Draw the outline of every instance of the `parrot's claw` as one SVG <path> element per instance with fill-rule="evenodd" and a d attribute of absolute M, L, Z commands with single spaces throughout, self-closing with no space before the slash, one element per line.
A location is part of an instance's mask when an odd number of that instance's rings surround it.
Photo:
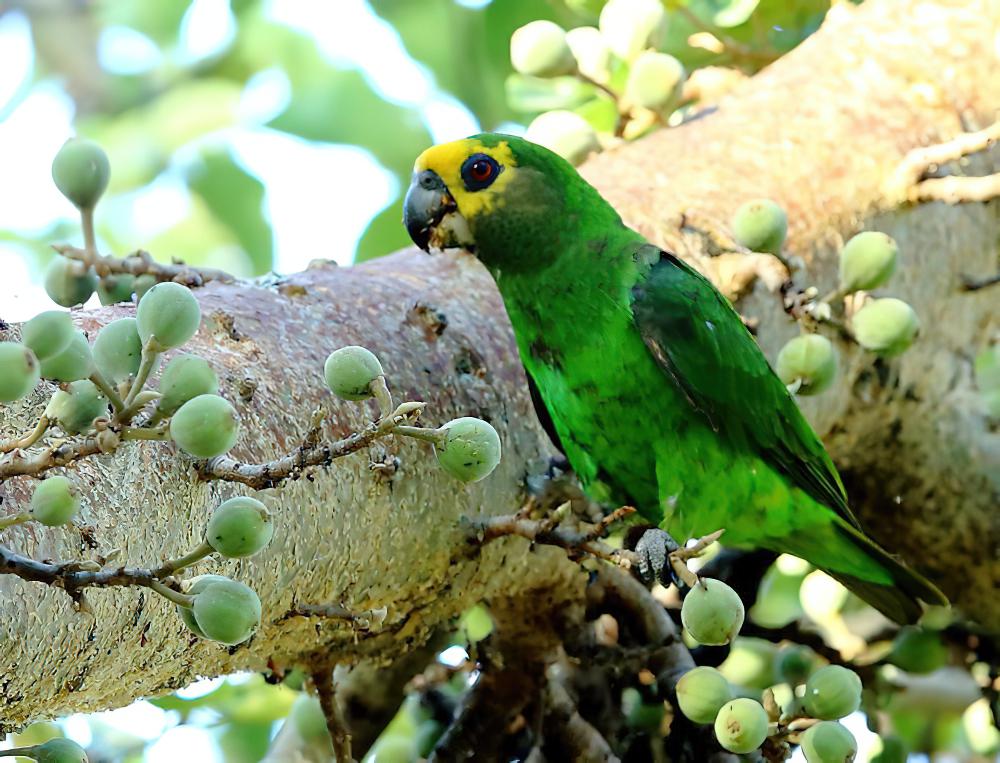
<path fill-rule="evenodd" d="M 639 558 L 639 572 L 642 579 L 648 584 L 658 581 L 665 586 L 670 585 L 674 580 L 673 568 L 670 562 L 670 555 L 681 547 L 667 532 L 657 528 L 650 528 L 645 531 L 636 544 L 635 551 Z"/>

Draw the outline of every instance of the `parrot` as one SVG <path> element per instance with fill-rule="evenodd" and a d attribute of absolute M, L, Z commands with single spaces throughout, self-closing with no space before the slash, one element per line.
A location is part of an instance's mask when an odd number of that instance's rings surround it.
<path fill-rule="evenodd" d="M 403 205 L 403 223 L 415 244 L 425 251 L 463 248 L 476 257 L 492 275 L 510 320 L 538 418 L 566 459 L 586 493 L 599 500 L 634 507 L 645 520 L 674 538 L 699 538 L 723 528 L 726 546 L 763 549 L 800 557 L 833 577 L 892 620 L 909 624 L 919 619 L 926 604 L 946 604 L 940 590 L 866 536 L 848 504 L 847 494 L 832 460 L 731 303 L 696 269 L 626 226 L 614 208 L 562 156 L 520 137 L 495 132 L 428 147 L 417 159 Z"/>

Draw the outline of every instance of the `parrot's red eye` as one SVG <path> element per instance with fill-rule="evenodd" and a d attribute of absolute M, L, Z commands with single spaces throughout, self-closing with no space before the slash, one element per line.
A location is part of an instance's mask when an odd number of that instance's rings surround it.
<path fill-rule="evenodd" d="M 489 163 L 483 160 L 480 160 L 473 163 L 470 167 L 469 173 L 472 178 L 478 182 L 482 182 L 488 179 L 492 175 L 493 169 Z"/>
<path fill-rule="evenodd" d="M 470 156 L 464 163 L 460 172 L 467 190 L 472 191 L 480 190 L 489 186 L 500 172 L 502 168 L 493 158 L 485 154 L 480 153 Z"/>

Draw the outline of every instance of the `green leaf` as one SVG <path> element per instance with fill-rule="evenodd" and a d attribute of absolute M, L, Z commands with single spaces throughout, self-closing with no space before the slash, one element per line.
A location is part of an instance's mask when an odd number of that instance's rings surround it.
<path fill-rule="evenodd" d="M 617 104 L 608 96 L 602 94 L 597 97 L 575 108 L 574 111 L 584 117 L 591 126 L 599 132 L 613 133 L 617 124 L 619 116 Z"/>
<path fill-rule="evenodd" d="M 712 20 L 715 25 L 722 28 L 735 27 L 745 22 L 756 9 L 759 4 L 760 0 L 732 0 L 714 14 Z"/>
<path fill-rule="evenodd" d="M 394 171 L 408 176 L 419 148 L 431 144 L 430 135 L 416 111 L 386 101 L 377 95 L 359 71 L 328 68 L 323 78 L 293 84 L 292 99 L 287 109 L 270 122 L 268 126 L 312 140 L 360 145 L 370 150 L 382 164 Z"/>
<path fill-rule="evenodd" d="M 489 130 L 516 116 L 499 95 L 506 79 L 512 70 L 509 60 L 509 41 L 514 30 L 535 19 L 550 19 L 569 27 L 576 24 L 580 18 L 561 4 L 528 0 L 494 0 L 481 9 L 464 7 L 451 0 L 371 0 L 371 5 L 377 14 L 391 23 L 400 35 L 407 50 L 413 58 L 431 69 L 439 86 L 459 99 L 474 113 L 481 124 Z"/>
<path fill-rule="evenodd" d="M 226 763 L 258 763 L 267 753 L 270 741 L 271 723 L 230 723 L 225 725 L 219 740 L 219 744 L 225 756 Z"/>
<path fill-rule="evenodd" d="M 178 36 L 180 24 L 193 0 L 117 0 L 113 4 L 99 3 L 94 6 L 101 16 L 103 25 L 117 25 L 128 26 L 146 35 L 162 46 L 174 42 Z"/>
<path fill-rule="evenodd" d="M 264 186 L 258 179 L 239 166 L 229 151 L 213 151 L 202 156 L 202 161 L 188 174 L 187 181 L 192 191 L 200 196 L 217 219 L 230 230 L 249 258 L 256 274 L 268 272 L 273 266 L 274 243 L 272 230 L 263 217 Z"/>
<path fill-rule="evenodd" d="M 364 262 L 395 251 L 411 244 L 410 240 L 401 222 L 402 212 L 402 194 L 386 207 L 373 218 L 359 240 L 354 259 L 355 264 Z"/>

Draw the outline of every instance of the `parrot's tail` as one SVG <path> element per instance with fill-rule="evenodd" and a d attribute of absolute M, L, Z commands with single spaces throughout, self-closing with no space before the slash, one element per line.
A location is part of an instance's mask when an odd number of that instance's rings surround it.
<path fill-rule="evenodd" d="M 838 523 L 837 529 L 843 540 L 849 542 L 880 567 L 882 572 L 888 575 L 893 584 L 879 583 L 854 575 L 832 570 L 826 571 L 858 596 L 890 619 L 901 624 L 911 624 L 916 622 L 923 613 L 919 601 L 934 605 L 947 605 L 948 601 L 942 592 L 928 580 L 903 564 L 852 526 Z"/>

